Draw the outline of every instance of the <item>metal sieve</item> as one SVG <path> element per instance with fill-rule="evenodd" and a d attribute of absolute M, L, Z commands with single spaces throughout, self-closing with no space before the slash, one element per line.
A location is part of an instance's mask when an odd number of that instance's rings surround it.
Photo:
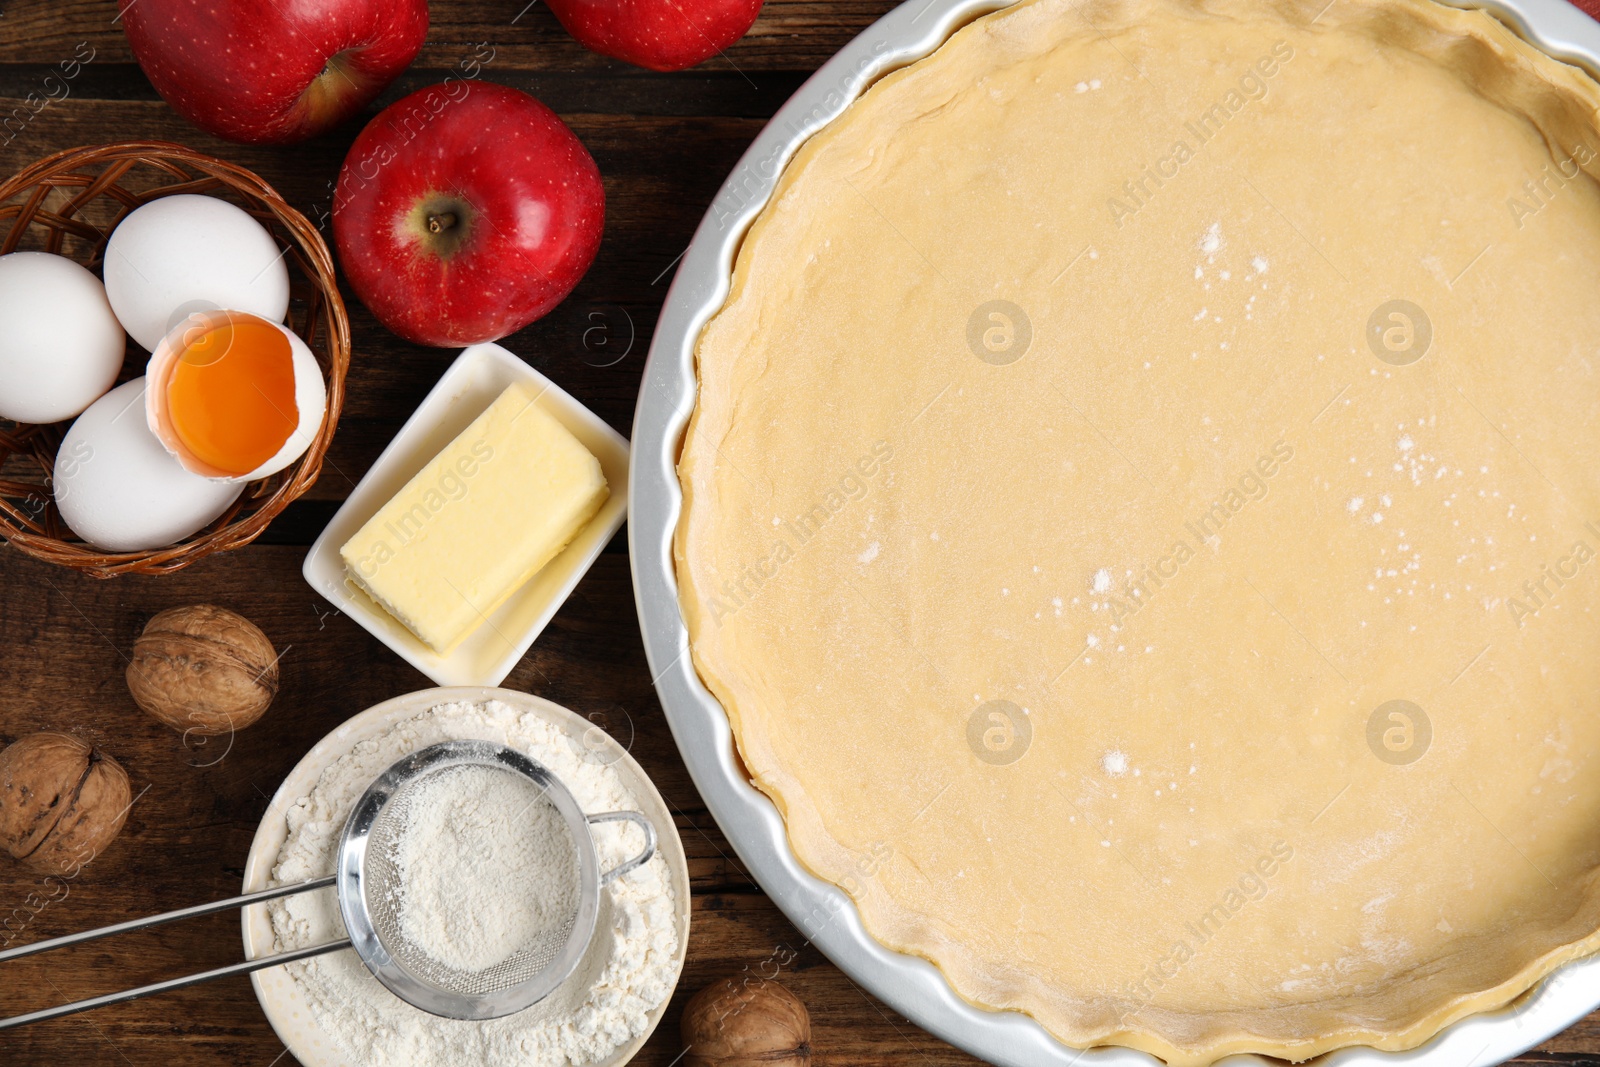
<path fill-rule="evenodd" d="M 655 828 L 639 813 L 625 811 L 586 816 L 565 786 L 547 768 L 511 749 L 486 742 L 456 741 L 428 747 L 394 764 L 370 786 L 351 813 L 343 832 L 336 875 L 340 908 L 351 942 L 367 967 L 390 990 L 413 1005 L 438 1015 L 459 1019 L 490 1019 L 520 1011 L 544 998 L 571 974 L 588 946 L 598 914 L 600 886 L 648 861 L 655 851 Z M 523 776 L 540 789 L 540 799 L 560 815 L 572 844 L 571 865 L 550 875 L 576 879 L 575 909 L 548 925 L 499 964 L 480 972 L 460 972 L 433 959 L 401 934 L 399 905 L 403 892 L 403 877 L 396 861 L 397 841 L 405 826 L 416 785 L 430 775 L 461 766 L 484 766 Z M 633 858 L 602 874 L 588 825 L 613 821 L 631 821 L 645 832 L 645 848 Z"/>
<path fill-rule="evenodd" d="M 1 1030 L 271 967 L 353 947 L 365 966 L 390 991 L 413 1006 L 436 1015 L 461 1020 L 493 1019 L 524 1010 L 550 994 L 574 971 L 590 942 L 598 915 L 600 887 L 651 860 L 656 848 L 656 829 L 642 813 L 627 811 L 585 815 L 565 785 L 543 765 L 505 746 L 476 741 L 452 741 L 428 747 L 393 764 L 368 787 L 347 818 L 341 838 L 334 875 L 80 933 L 0 952 L 0 963 L 78 943 L 334 886 L 348 938 L 1 1020 Z M 576 881 L 575 906 L 546 924 L 499 963 L 480 971 L 461 971 L 437 961 L 403 934 L 400 919 L 405 890 L 398 848 L 420 782 L 436 773 L 471 765 L 523 776 L 540 790 L 535 803 L 548 804 L 560 816 L 572 845 L 570 866 L 561 862 L 553 875 Z M 597 823 L 628 821 L 642 829 L 646 843 L 637 855 L 602 873 L 589 827 Z"/>

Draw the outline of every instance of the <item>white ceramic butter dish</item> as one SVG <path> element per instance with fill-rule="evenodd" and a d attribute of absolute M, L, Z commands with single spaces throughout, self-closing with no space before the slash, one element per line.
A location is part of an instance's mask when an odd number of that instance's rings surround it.
<path fill-rule="evenodd" d="M 312 546 L 303 565 L 304 578 L 323 596 L 438 685 L 497 685 L 510 673 L 625 520 L 629 492 L 629 446 L 627 440 L 557 385 L 498 344 L 474 345 L 461 353 L 368 471 Z M 432 650 L 347 578 L 339 549 L 372 517 L 509 386 L 518 381 L 531 383 L 539 393 L 538 406 L 557 419 L 598 459 L 611 491 L 608 500 L 570 543 L 445 656 Z"/>

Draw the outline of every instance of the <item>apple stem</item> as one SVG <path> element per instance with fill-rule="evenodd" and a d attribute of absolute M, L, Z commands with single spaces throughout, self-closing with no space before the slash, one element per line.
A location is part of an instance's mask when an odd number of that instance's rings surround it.
<path fill-rule="evenodd" d="M 442 212 L 435 214 L 430 214 L 427 219 L 427 227 L 430 233 L 438 234 L 454 227 L 458 221 L 455 212 Z"/>

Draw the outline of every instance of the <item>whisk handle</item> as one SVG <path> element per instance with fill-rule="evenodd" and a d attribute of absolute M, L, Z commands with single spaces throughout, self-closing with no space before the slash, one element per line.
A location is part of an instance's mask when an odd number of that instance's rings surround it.
<path fill-rule="evenodd" d="M 200 905 L 17 947 L 0 952 L 0 963 L 51 950 L 119 934 L 230 910 L 261 902 L 332 886 L 337 882 L 333 875 L 316 880 L 277 887 L 215 902 Z"/>
<path fill-rule="evenodd" d="M 227 966 L 201 973 L 168 980 L 125 991 L 101 996 L 0 1020 L 0 1030 L 7 1029 L 179 989 L 222 978 L 245 974 L 350 947 L 349 938 L 341 941 L 291 951 Z"/>
<path fill-rule="evenodd" d="M 657 833 L 652 823 L 641 813 L 630 811 L 619 811 L 614 812 L 586 815 L 589 824 L 612 822 L 631 822 L 640 828 L 645 836 L 645 845 L 637 855 L 611 869 L 601 874 L 600 885 L 607 885 L 617 878 L 634 870 L 648 862 L 654 856 L 657 846 Z"/>

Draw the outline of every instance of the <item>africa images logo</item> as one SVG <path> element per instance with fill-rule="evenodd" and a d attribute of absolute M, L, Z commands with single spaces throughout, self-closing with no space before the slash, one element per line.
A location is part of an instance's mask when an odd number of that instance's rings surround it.
<path fill-rule="evenodd" d="M 1119 228 L 1151 202 L 1167 183 L 1178 178 L 1186 165 L 1195 159 L 1204 147 L 1222 133 L 1225 126 L 1253 102 L 1264 99 L 1268 95 L 1270 82 L 1295 55 L 1294 47 L 1281 39 L 1273 45 L 1270 53 L 1259 58 L 1222 97 L 1194 118 L 1183 123 L 1184 136 L 1177 137 L 1166 154 L 1123 183 L 1119 194 L 1107 199 L 1111 221 Z"/>
<path fill-rule="evenodd" d="M 441 512 L 452 502 L 465 498 L 469 490 L 469 482 L 483 467 L 494 459 L 494 448 L 484 439 L 473 443 L 469 455 L 462 455 L 454 465 L 440 473 L 436 483 L 425 490 L 417 504 L 394 521 L 387 523 L 385 529 L 388 537 L 378 541 L 373 551 L 356 561 L 356 568 L 363 577 L 373 577 L 383 565 L 395 557 L 397 550 L 419 537 L 433 517 Z"/>
<path fill-rule="evenodd" d="M 777 576 L 783 566 L 789 563 L 836 517 L 867 496 L 873 487 L 873 479 L 885 470 L 895 454 L 892 445 L 881 440 L 874 443 L 870 451 L 860 457 L 812 506 L 791 518 L 773 517 L 776 536 L 769 552 L 739 569 L 733 577 L 722 582 L 720 593 L 711 594 L 708 606 L 713 622 L 719 627 L 726 618 L 745 606 L 758 595 L 764 584 Z"/>

